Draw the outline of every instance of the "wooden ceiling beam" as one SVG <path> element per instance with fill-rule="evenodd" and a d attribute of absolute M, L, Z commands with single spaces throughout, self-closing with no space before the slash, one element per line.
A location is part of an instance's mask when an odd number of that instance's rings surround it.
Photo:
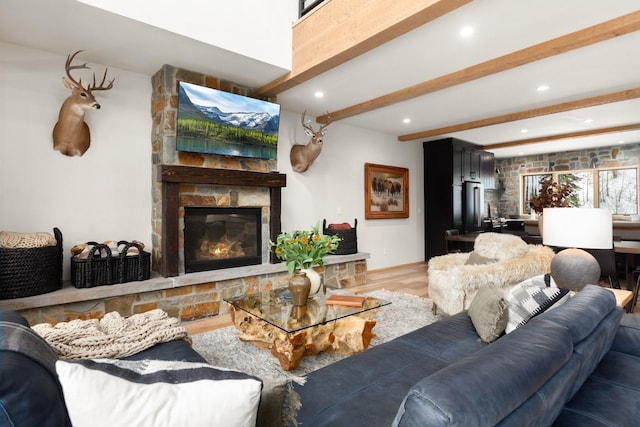
<path fill-rule="evenodd" d="M 482 149 L 486 150 L 506 148 L 544 142 L 548 142 L 566 139 L 578 138 L 605 134 L 632 131 L 640 129 L 640 123 L 635 123 L 633 124 L 581 131 L 571 132 L 561 134 L 539 137 L 513 141 L 484 145 Z"/>
<path fill-rule="evenodd" d="M 500 124 L 568 111 L 611 103 L 640 98 L 640 87 L 621 91 L 548 106 L 521 111 L 493 117 L 432 129 L 410 134 L 402 135 L 398 137 L 398 141 L 409 141 L 473 129 Z"/>
<path fill-rule="evenodd" d="M 273 97 L 282 92 L 304 82 L 406 33 L 471 2 L 471 0 L 404 0 L 400 3 L 396 0 L 352 1 L 325 0 L 318 8 L 295 23 L 292 32 L 292 71 L 258 89 L 257 94 L 261 96 Z"/>
<path fill-rule="evenodd" d="M 334 121 L 346 118 L 371 111 L 461 84 L 560 54 L 640 30 L 640 10 L 574 32 L 468 67 L 464 69 L 429 80 L 382 96 L 317 117 L 316 122 L 321 123 L 327 122 L 329 117 Z"/>

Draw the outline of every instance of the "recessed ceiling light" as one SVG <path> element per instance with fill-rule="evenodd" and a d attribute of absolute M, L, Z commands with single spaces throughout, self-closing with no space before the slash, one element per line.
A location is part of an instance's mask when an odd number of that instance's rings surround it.
<path fill-rule="evenodd" d="M 467 38 L 473 35 L 474 33 L 474 28 L 470 26 L 465 26 L 464 28 L 463 26 L 459 32 L 459 35 L 464 38 Z"/>
<path fill-rule="evenodd" d="M 619 140 L 618 143 L 620 144 L 624 144 L 625 142 L 625 140 Z"/>
<path fill-rule="evenodd" d="M 521 133 L 527 133 L 528 131 L 528 129 L 521 129 Z"/>
<path fill-rule="evenodd" d="M 404 118 L 403 121 L 403 123 L 407 124 L 411 122 L 411 119 L 409 118 Z"/>
<path fill-rule="evenodd" d="M 314 95 L 316 98 L 320 98 L 324 97 L 324 92 L 320 91 L 316 91 L 314 94 Z"/>
<path fill-rule="evenodd" d="M 585 124 L 592 123 L 594 120 L 590 118 L 589 119 L 585 119 L 584 122 Z"/>
<path fill-rule="evenodd" d="M 544 84 L 537 86 L 537 91 L 541 92 L 549 90 L 549 86 L 545 84 Z"/>

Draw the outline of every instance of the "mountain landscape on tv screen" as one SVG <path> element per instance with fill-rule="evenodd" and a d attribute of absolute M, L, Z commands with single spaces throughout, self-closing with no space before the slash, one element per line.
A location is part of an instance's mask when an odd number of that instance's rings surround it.
<path fill-rule="evenodd" d="M 177 141 L 177 150 L 200 152 L 216 154 L 275 159 L 279 124 L 279 114 L 275 115 L 262 111 L 222 111 L 217 105 L 200 105 L 196 99 L 192 99 L 183 88 L 184 83 L 180 83 L 179 90 Z M 238 103 L 237 107 L 241 108 L 242 104 Z"/>
<path fill-rule="evenodd" d="M 273 116 L 265 112 L 223 112 L 218 107 L 197 105 L 192 102 L 182 87 L 180 88 L 179 99 L 180 107 L 185 107 L 185 110 L 190 109 L 192 113 L 196 114 L 200 113 L 215 122 L 245 129 L 256 130 L 261 130 L 268 133 L 277 133 L 279 128 L 279 116 Z"/>

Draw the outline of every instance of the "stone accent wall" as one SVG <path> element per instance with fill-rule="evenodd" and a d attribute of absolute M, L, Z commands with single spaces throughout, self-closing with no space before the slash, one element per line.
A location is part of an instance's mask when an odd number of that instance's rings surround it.
<path fill-rule="evenodd" d="M 277 273 L 211 282 L 207 282 L 146 292 L 129 294 L 115 297 L 27 309 L 20 312 L 32 325 L 39 323 L 54 323 L 79 319 L 95 319 L 100 318 L 110 311 L 116 311 L 125 316 L 140 313 L 159 308 L 164 310 L 171 316 L 187 321 L 214 316 L 228 312 L 227 304 L 222 299 L 247 293 L 253 293 L 283 288 L 288 285 L 289 275 L 285 272 Z M 320 272 L 326 286 L 332 288 L 347 288 L 366 284 L 367 262 L 364 259 L 328 265 L 324 268 L 316 266 L 316 271 Z"/>
<path fill-rule="evenodd" d="M 152 269 L 157 271 L 162 254 L 160 252 L 162 235 L 162 205 L 161 184 L 157 179 L 157 164 L 177 165 L 262 172 L 269 172 L 277 169 L 277 160 L 248 159 L 196 153 L 180 152 L 176 150 L 176 131 L 178 100 L 178 82 L 182 81 L 251 97 L 254 90 L 208 75 L 165 65 L 152 77 L 152 88 L 151 113 L 153 121 L 151 138 L 152 148 L 152 223 L 153 227 L 152 242 Z M 182 185 L 180 200 L 189 206 L 263 207 L 263 262 L 268 262 L 267 249 L 269 230 L 269 190 L 264 188 Z M 179 224 L 179 239 L 181 247 L 180 274 L 184 273 L 182 224 Z M 182 221 L 185 212 L 181 211 L 180 216 Z"/>
<path fill-rule="evenodd" d="M 127 295 L 103 299 L 56 305 L 46 307 L 29 309 L 21 312 L 31 325 L 44 322 L 54 324 L 61 321 L 70 321 L 76 319 L 100 319 L 108 312 L 116 311 L 123 316 L 128 316 L 159 308 L 164 310 L 171 316 L 185 321 L 219 315 L 221 305 L 221 294 L 226 289 L 236 287 L 243 287 L 243 280 L 236 283 L 205 283 L 169 289 Z"/>
<path fill-rule="evenodd" d="M 616 146 L 599 148 L 587 150 L 560 152 L 503 159 L 498 159 L 496 163 L 501 173 L 499 178 L 502 194 L 499 199 L 498 209 L 501 216 L 519 214 L 520 180 L 520 175 L 527 173 L 541 173 L 555 171 L 577 170 L 592 169 L 595 162 L 597 168 L 632 166 L 640 165 L 640 143 Z"/>
<path fill-rule="evenodd" d="M 354 262 L 337 264 L 326 266 L 324 269 L 324 273 L 322 267 L 315 267 L 316 271 L 323 273 L 323 278 L 325 285 L 330 288 L 347 288 L 366 284 L 367 265 L 366 260 L 363 260 Z"/>

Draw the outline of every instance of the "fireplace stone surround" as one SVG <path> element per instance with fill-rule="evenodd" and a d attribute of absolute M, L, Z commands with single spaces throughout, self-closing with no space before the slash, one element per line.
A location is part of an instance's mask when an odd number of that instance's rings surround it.
<path fill-rule="evenodd" d="M 268 239 L 275 241 L 281 230 L 280 214 L 281 190 L 286 184 L 286 175 L 275 172 L 267 173 L 219 169 L 212 169 L 174 165 L 159 165 L 158 178 L 162 184 L 161 210 L 162 214 L 160 248 L 156 256 L 158 271 L 165 277 L 177 276 L 180 272 L 182 266 L 180 261 L 184 259 L 180 254 L 183 249 L 183 237 L 180 225 L 184 212 L 184 205 L 197 206 L 207 206 L 206 200 L 210 201 L 208 206 L 220 206 L 215 199 L 210 197 L 204 201 L 201 197 L 181 201 L 180 192 L 181 184 L 202 184 L 231 186 L 238 185 L 241 190 L 244 186 L 265 188 L 269 189 L 269 205 L 262 208 L 269 210 L 269 214 L 263 221 L 263 226 L 266 222 Z M 222 206 L 240 206 L 243 204 L 226 202 Z M 268 253 L 268 240 L 263 245 L 263 253 Z"/>

